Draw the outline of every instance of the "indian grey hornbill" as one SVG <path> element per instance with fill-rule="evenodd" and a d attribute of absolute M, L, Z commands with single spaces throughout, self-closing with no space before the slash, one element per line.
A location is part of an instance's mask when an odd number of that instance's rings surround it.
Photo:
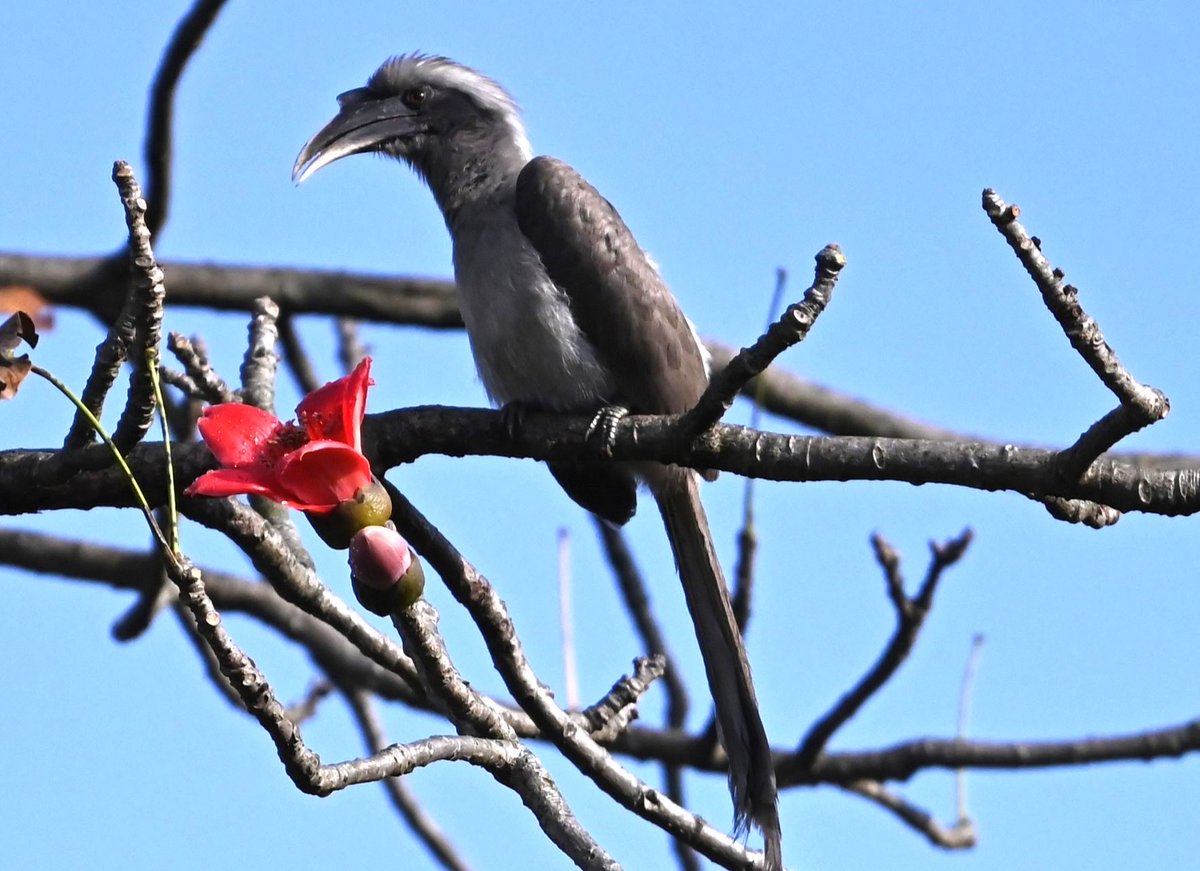
<path fill-rule="evenodd" d="M 678 414 L 694 406 L 708 382 L 707 357 L 689 321 L 615 209 L 573 169 L 552 157 L 534 157 L 513 98 L 496 81 L 444 57 L 406 54 L 384 62 L 364 86 L 339 95 L 340 112 L 303 146 L 292 174 L 298 183 L 337 159 L 367 151 L 388 155 L 409 164 L 433 191 L 452 239 L 458 298 L 480 378 L 491 399 L 506 408 L 589 414 L 613 406 L 644 414 Z M 609 522 L 622 525 L 634 514 L 638 480 L 651 490 L 666 524 L 714 700 L 721 739 L 729 758 L 729 778 L 739 830 L 752 820 L 764 833 L 768 868 L 782 868 L 775 776 L 744 647 L 698 493 L 696 472 L 676 466 L 651 463 L 553 462 L 548 466 L 573 500 Z"/>

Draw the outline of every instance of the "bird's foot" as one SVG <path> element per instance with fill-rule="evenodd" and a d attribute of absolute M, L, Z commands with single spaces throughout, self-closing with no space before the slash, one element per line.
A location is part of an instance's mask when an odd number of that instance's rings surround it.
<path fill-rule="evenodd" d="M 538 409 L 534 404 L 520 400 L 514 400 L 503 405 L 498 409 L 502 426 L 509 437 L 514 439 L 518 438 L 523 428 L 527 414 Z"/>
<path fill-rule="evenodd" d="M 598 411 L 587 429 L 585 437 L 588 442 L 598 448 L 604 456 L 611 457 L 616 437 L 616 429 L 621 420 L 630 414 L 629 410 L 621 406 L 612 405 L 603 407 Z"/>

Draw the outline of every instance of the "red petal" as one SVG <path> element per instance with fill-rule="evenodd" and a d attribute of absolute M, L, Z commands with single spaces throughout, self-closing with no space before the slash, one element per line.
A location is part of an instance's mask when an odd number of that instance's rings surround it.
<path fill-rule="evenodd" d="M 311 440 L 329 439 L 348 445 L 356 451 L 361 451 L 361 423 L 365 413 L 366 397 L 369 386 L 374 383 L 370 377 L 371 357 L 365 357 L 349 375 L 331 382 L 307 395 L 296 408 L 298 419 Z"/>
<path fill-rule="evenodd" d="M 221 469 L 207 472 L 191 483 L 185 490 L 185 495 L 194 496 L 211 496 L 218 497 L 247 494 L 261 494 L 280 501 L 288 495 L 280 488 L 274 475 L 265 470 L 251 469 Z"/>
<path fill-rule="evenodd" d="M 280 487 L 280 483 L 273 475 L 247 470 L 222 469 L 208 472 L 197 479 L 184 491 L 185 495 L 219 497 L 250 494 L 264 496 L 287 506 L 303 511 L 329 511 L 339 503 L 326 501 L 311 503 L 302 501 Z"/>
<path fill-rule="evenodd" d="M 227 403 L 207 407 L 197 424 L 204 441 L 222 466 L 240 467 L 258 462 L 269 462 L 271 440 L 284 425 L 275 417 L 267 412 L 252 406 L 236 403 Z"/>
<path fill-rule="evenodd" d="M 305 508 L 301 510 L 325 510 L 353 498 L 356 491 L 370 483 L 372 479 L 369 463 L 363 455 L 346 445 L 332 440 L 321 440 L 309 443 L 287 454 L 278 465 L 277 474 L 282 488 L 290 494 L 289 502 L 297 507 L 304 503 L 318 508 Z"/>

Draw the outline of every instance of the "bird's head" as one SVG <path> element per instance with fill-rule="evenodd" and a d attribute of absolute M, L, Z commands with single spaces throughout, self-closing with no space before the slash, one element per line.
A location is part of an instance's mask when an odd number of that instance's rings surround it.
<path fill-rule="evenodd" d="M 512 163 L 518 170 L 532 155 L 515 101 L 499 84 L 474 70 L 443 57 L 414 54 L 391 58 L 376 70 L 365 85 L 339 95 L 340 112 L 304 145 L 293 166 L 293 180 L 299 183 L 332 162 L 349 155 L 370 152 L 386 154 L 409 163 L 433 185 L 481 161 Z"/>

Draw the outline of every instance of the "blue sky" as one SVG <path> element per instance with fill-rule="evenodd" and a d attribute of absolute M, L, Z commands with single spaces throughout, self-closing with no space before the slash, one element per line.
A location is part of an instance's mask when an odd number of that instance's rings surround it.
<path fill-rule="evenodd" d="M 849 266 L 811 338 L 780 361 L 802 375 L 932 422 L 1006 441 L 1066 445 L 1115 403 L 1068 345 L 978 202 L 986 185 L 1014 203 L 1133 373 L 1171 397 L 1171 417 L 1124 443 L 1130 449 L 1195 452 L 1200 436 L 1195 267 L 1200 11 L 1192 4 L 1155 4 L 1154 13 L 1104 4 L 754 4 L 735 12 L 724 4 L 363 3 L 229 5 L 186 74 L 178 96 L 175 188 L 170 222 L 155 247 L 161 258 L 449 276 L 449 245 L 431 197 L 407 171 L 378 159 L 345 160 L 296 189 L 288 177 L 299 146 L 336 111 L 335 94 L 360 84 L 387 55 L 416 49 L 450 55 L 495 76 L 522 102 L 535 150 L 571 161 L 620 209 L 704 335 L 743 345 L 758 336 L 777 266 L 791 270 L 793 297 L 809 282 L 813 254 L 830 241 L 842 244 Z M 970 734 L 987 740 L 1058 739 L 1171 725 L 1196 716 L 1200 598 L 1195 520 L 1129 516 L 1103 533 L 1061 525 L 1019 495 L 860 483 L 759 487 L 760 597 L 749 643 L 769 734 L 786 747 L 875 659 L 892 621 L 867 536 L 877 530 L 901 549 L 912 584 L 922 576 L 927 542 L 973 527 L 977 541 L 946 580 L 915 655 L 900 674 L 832 743 L 849 750 L 954 732 L 958 686 L 972 635 L 985 634 Z M 133 645 L 117 646 L 108 630 L 130 599 L 100 588 L 0 571 L 6 791 L 0 831 L 12 867 L 163 868 L 351 863 L 432 867 L 373 785 L 316 801 L 292 788 L 262 731 L 216 696 L 169 614 Z M 125 233 L 110 164 L 124 157 L 139 171 L 147 87 L 183 2 L 114 9 L 103 4 L 8 4 L 0 16 L 0 70 L 7 120 L 0 144 L 0 250 L 89 255 L 112 251 Z M 877 808 L 828 788 L 786 793 L 782 807 L 789 867 L 945 869 L 1188 867 L 1200 850 L 1200 762 L 1190 760 L 1063 771 L 971 773 L 967 784 L 981 845 L 969 854 L 941 854 Z M 562 691 L 554 592 L 556 529 L 572 530 L 584 699 L 598 697 L 639 651 L 597 553 L 590 523 L 531 462 L 427 458 L 391 477 L 501 589 L 542 679 Z M 442 766 L 412 776 L 410 785 L 477 868 L 567 867 L 512 796 L 465 766 Z M 368 326 L 378 384 L 369 408 L 483 403 L 464 337 Z M 585 825 L 630 869 L 663 867 L 669 855 L 659 832 L 627 817 L 546 751 L 547 761 Z M 647 510 L 630 531 L 674 647 L 699 690 L 699 667 L 661 527 Z M 71 414 L 45 386 L 31 383 L 0 411 L 0 448 L 56 445 Z M 69 382 L 82 384 L 101 334 L 86 316 L 61 310 L 37 357 Z M 313 671 L 295 651 L 235 616 L 227 622 L 285 699 L 300 697 Z M 132 514 L 101 511 L 2 521 L 127 545 L 147 540 Z M 465 619 L 435 582 L 430 592 L 459 665 L 485 691 L 501 689 Z M 205 334 L 226 377 L 235 377 L 245 318 L 173 312 L 169 328 Z M 327 762 L 362 751 L 341 703 L 328 702 L 303 735 Z M 742 484 L 729 474 L 705 491 L 719 545 L 730 562 Z M 953 816 L 952 776 L 930 772 L 900 789 L 947 823 Z M 699 811 L 720 825 L 730 813 L 721 779 L 696 776 L 687 784 Z M 384 712 L 393 741 L 445 731 L 430 717 Z M 323 375 L 337 375 L 330 329 L 315 321 L 303 326 Z M 246 571 L 232 549 L 188 531 L 197 560 Z M 341 556 L 319 554 L 326 581 L 350 595 Z"/>

